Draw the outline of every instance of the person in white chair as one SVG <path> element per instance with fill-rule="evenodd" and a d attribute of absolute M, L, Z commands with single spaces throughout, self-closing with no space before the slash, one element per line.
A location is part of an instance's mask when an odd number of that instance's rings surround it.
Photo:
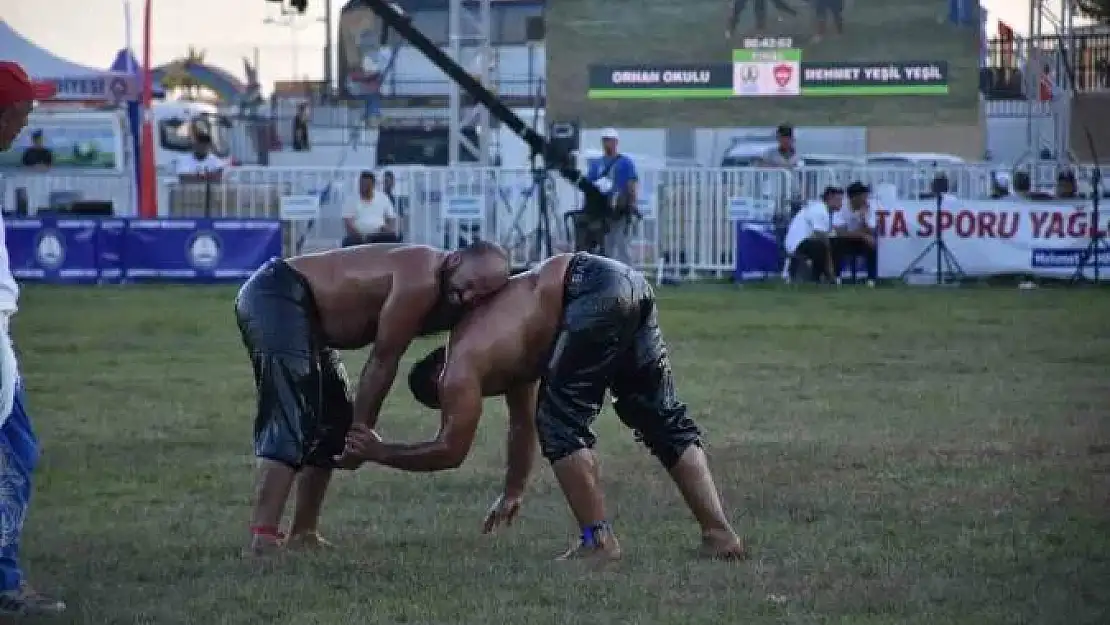
<path fill-rule="evenodd" d="M 376 191 L 376 178 L 372 171 L 365 171 L 360 174 L 359 183 L 359 195 L 353 198 L 346 204 L 343 215 L 345 230 L 344 247 L 369 243 L 392 243 L 399 242 L 397 235 L 397 221 L 393 203 L 385 193 Z"/>
<path fill-rule="evenodd" d="M 17 309 L 19 289 L 11 273 L 2 222 L 0 218 L 0 620 L 6 622 L 12 617 L 59 614 L 65 611 L 66 603 L 45 596 L 31 589 L 25 580 L 19 558 L 20 545 L 31 492 L 31 477 L 41 452 L 26 409 L 23 386 L 18 371 L 18 363 L 9 336 L 9 321 Z M 0 60 L 0 151 L 7 151 L 26 125 L 34 101 L 51 97 L 53 89 L 49 85 L 33 83 L 19 64 Z"/>
<path fill-rule="evenodd" d="M 819 283 L 823 277 L 831 283 L 836 283 L 830 238 L 831 230 L 830 207 L 839 205 L 843 200 L 844 190 L 836 187 L 827 187 L 822 194 L 822 201 L 809 201 L 792 217 L 784 242 L 784 246 L 788 259 L 784 271 L 784 279 L 788 282 L 795 279 L 803 263 L 808 260 L 812 268 L 812 280 Z"/>

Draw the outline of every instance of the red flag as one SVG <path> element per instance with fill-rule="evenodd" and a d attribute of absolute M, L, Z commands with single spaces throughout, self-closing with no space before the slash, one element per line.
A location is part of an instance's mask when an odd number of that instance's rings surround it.
<path fill-rule="evenodd" d="M 153 96 L 151 47 L 152 15 L 152 0 L 145 0 L 143 47 L 143 74 L 141 140 L 140 169 L 140 180 L 139 217 L 147 219 L 158 217 L 157 200 L 157 185 L 152 104 Z"/>

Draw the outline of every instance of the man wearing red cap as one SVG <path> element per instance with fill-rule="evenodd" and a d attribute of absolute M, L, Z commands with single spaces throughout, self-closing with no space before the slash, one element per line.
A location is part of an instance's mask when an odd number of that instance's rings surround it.
<path fill-rule="evenodd" d="M 18 557 L 21 538 L 31 492 L 31 476 L 39 455 L 38 444 L 26 410 L 23 387 L 19 377 L 17 360 L 9 337 L 9 319 L 17 311 L 18 287 L 11 274 L 2 224 L 0 220 L 0 619 L 13 616 L 55 614 L 63 612 L 66 606 L 63 602 L 43 596 L 31 589 L 24 580 Z M 47 99 L 53 95 L 50 86 L 32 82 L 19 64 L 0 60 L 0 150 L 7 151 L 27 123 L 29 114 L 35 100 Z"/>

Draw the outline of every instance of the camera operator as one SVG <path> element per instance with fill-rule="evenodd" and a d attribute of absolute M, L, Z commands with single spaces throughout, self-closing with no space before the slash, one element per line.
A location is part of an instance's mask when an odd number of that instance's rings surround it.
<path fill-rule="evenodd" d="M 839 272 L 845 260 L 849 260 L 852 273 L 854 278 L 857 258 L 863 257 L 866 263 L 867 277 L 867 285 L 873 288 L 877 279 L 877 240 L 875 234 L 875 222 L 869 201 L 870 187 L 858 181 L 848 186 L 847 193 L 849 202 L 847 207 L 843 206 L 842 198 L 835 206 L 829 202 L 829 209 L 833 211 L 831 221 L 834 235 L 831 241 L 834 270 Z"/>
<path fill-rule="evenodd" d="M 834 270 L 830 240 L 831 223 L 830 216 L 830 207 L 842 204 L 844 190 L 834 187 L 827 187 L 822 194 L 822 201 L 809 201 L 792 218 L 785 238 L 784 245 L 788 258 L 785 278 L 789 281 L 794 280 L 803 262 L 808 260 L 812 268 L 811 277 L 814 282 L 820 282 L 822 277 L 834 284 L 837 280 Z"/>
<path fill-rule="evenodd" d="M 602 236 L 601 254 L 627 264 L 631 264 L 630 238 L 634 217 L 638 216 L 637 204 L 638 176 L 634 163 L 629 157 L 618 152 L 618 134 L 614 128 L 603 129 L 601 137 L 603 156 L 590 162 L 586 177 L 598 187 L 605 199 L 605 206 L 588 206 L 586 211 L 592 220 L 601 220 Z"/>

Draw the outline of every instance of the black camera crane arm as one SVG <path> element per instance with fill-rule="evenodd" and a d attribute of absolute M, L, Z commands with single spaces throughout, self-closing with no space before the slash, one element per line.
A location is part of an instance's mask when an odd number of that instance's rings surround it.
<path fill-rule="evenodd" d="M 385 0 L 362 0 L 363 4 L 375 12 L 382 20 L 386 28 L 390 28 L 412 45 L 463 89 L 488 109 L 493 116 L 506 125 L 530 147 L 533 155 L 544 155 L 548 167 L 556 170 L 585 194 L 588 201 L 604 201 L 602 194 L 576 167 L 571 154 L 553 155 L 547 140 L 530 127 L 495 95 L 412 25 L 410 17 L 393 2 Z"/>

